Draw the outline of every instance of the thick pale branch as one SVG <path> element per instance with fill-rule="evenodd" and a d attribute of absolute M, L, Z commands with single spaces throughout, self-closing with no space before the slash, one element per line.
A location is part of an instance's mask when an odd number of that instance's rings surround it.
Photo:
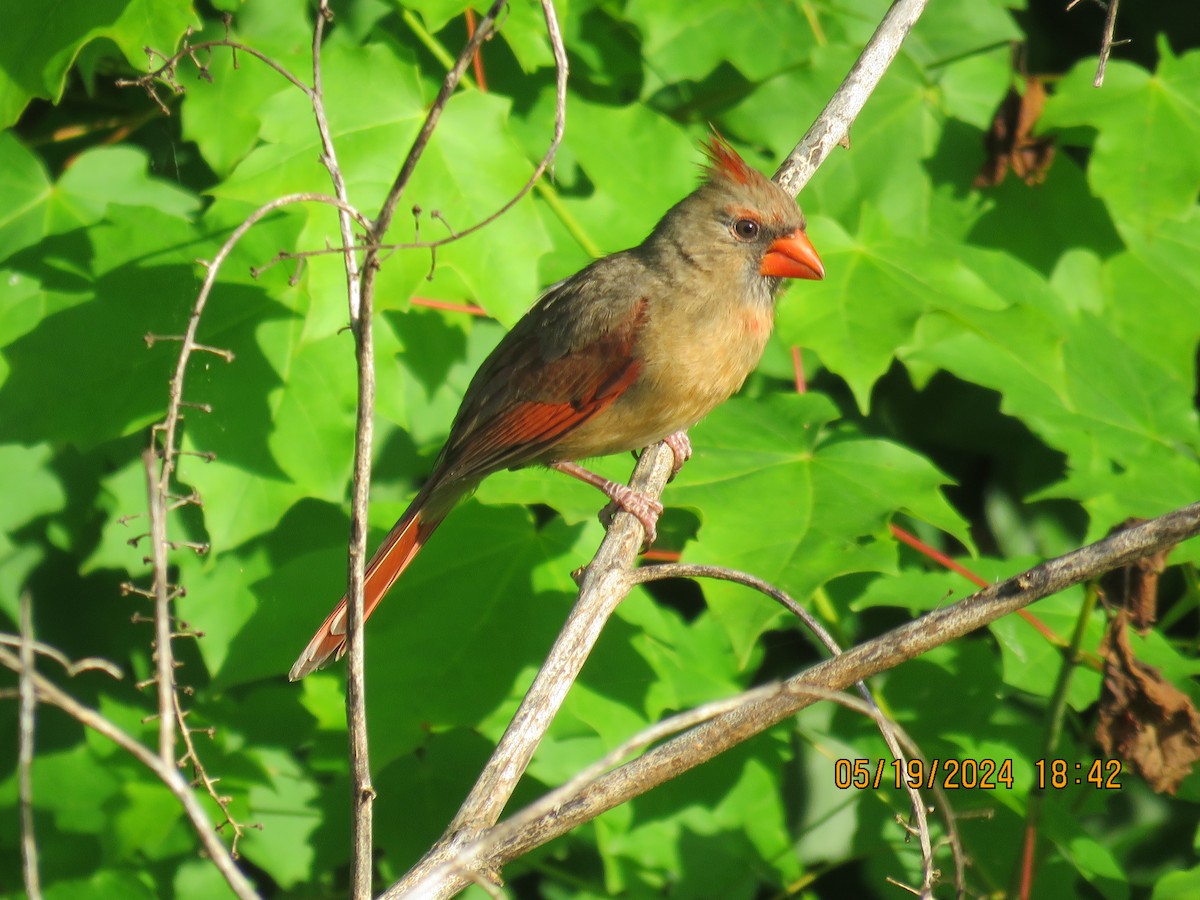
<path fill-rule="evenodd" d="M 663 745 L 592 783 L 586 792 L 512 838 L 512 844 L 481 861 L 488 866 L 497 866 L 704 762 L 780 722 L 814 702 L 813 688 L 836 692 L 969 633 L 1042 598 L 1091 579 L 1200 534 L 1200 503 L 1196 503 L 1045 563 L 982 590 L 961 601 L 935 611 L 789 678 L 770 699 L 751 701 Z"/>
<path fill-rule="evenodd" d="M 837 146 L 848 144 L 850 128 L 897 54 L 903 42 L 923 12 L 928 0 L 897 0 L 886 14 L 847 77 L 819 116 L 792 152 L 775 173 L 774 180 L 793 197 L 797 196 L 817 169 Z"/>
<path fill-rule="evenodd" d="M 453 864 L 459 852 L 496 822 L 611 614 L 631 588 L 630 571 L 643 539 L 641 523 L 628 512 L 618 512 L 596 555 L 581 577 L 580 596 L 554 645 L 496 749 L 445 835 L 402 880 L 382 895 L 387 898 L 414 896 L 449 897 L 474 879 Z M 669 450 L 664 454 L 644 453 L 629 484 L 637 491 L 660 493 L 673 471 L 673 454 Z M 429 878 L 434 871 L 445 872 L 447 863 L 457 872 L 455 879 L 434 884 Z"/>
<path fill-rule="evenodd" d="M 743 742 L 833 693 L 956 639 L 1047 596 L 1173 546 L 1200 533 L 1200 503 L 1196 503 L 1023 572 L 816 665 L 778 684 L 745 693 L 738 704 L 618 769 L 584 784 L 569 798 L 555 791 L 552 805 L 539 804 L 488 831 L 454 835 L 426 858 L 384 897 L 414 897 L 442 898 L 452 896 L 483 873 L 495 874 L 510 861 Z"/>
<path fill-rule="evenodd" d="M 625 756 L 654 742 L 727 712 L 732 712 L 750 703 L 771 700 L 782 688 L 777 682 L 753 688 L 735 697 L 711 703 L 666 719 L 635 735 L 559 788 L 555 789 L 489 831 L 428 879 L 430 884 L 466 875 L 464 871 L 474 868 L 498 869 L 531 848 L 527 843 L 517 850 L 513 841 L 535 833 L 546 834 L 545 840 L 538 840 L 531 846 L 538 846 L 554 837 L 546 829 L 564 806 L 588 796 L 598 776 Z M 925 760 L 916 743 L 898 726 L 888 720 L 873 702 L 817 687 L 805 686 L 794 690 L 806 692 L 814 701 L 835 702 L 870 718 L 914 759 Z M 932 789 L 953 845 L 956 863 L 956 882 L 961 889 L 965 882 L 964 861 L 953 812 L 945 792 L 935 784 Z M 913 808 L 919 824 L 917 831 L 923 844 L 924 884 L 915 894 L 928 897 L 938 874 L 934 867 L 925 807 L 920 803 Z"/>

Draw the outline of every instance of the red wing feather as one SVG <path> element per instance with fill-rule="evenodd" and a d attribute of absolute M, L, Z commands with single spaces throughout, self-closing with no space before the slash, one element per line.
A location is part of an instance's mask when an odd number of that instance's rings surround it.
<path fill-rule="evenodd" d="M 536 333 L 514 334 L 506 347 L 502 343 L 486 367 L 487 380 L 478 386 L 473 383 L 445 448 L 443 463 L 455 477 L 480 477 L 494 471 L 531 462 L 569 433 L 604 410 L 637 380 L 642 365 L 632 354 L 633 346 L 645 316 L 645 300 L 641 300 L 620 328 L 612 329 L 587 345 L 574 348 L 555 359 L 544 360 Z"/>

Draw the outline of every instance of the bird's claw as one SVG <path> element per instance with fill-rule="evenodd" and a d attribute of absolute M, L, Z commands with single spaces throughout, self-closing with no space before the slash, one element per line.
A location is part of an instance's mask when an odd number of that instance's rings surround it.
<path fill-rule="evenodd" d="M 672 451 L 674 456 L 672 470 L 669 480 L 673 480 L 683 466 L 691 457 L 693 452 L 689 437 L 685 431 L 678 431 L 666 436 L 663 441 Z"/>
<path fill-rule="evenodd" d="M 640 493 L 625 485 L 614 485 L 611 502 L 600 511 L 599 519 L 606 528 L 610 526 L 614 515 L 618 512 L 623 511 L 630 513 L 642 524 L 645 536 L 642 548 L 643 552 L 653 544 L 657 538 L 656 523 L 663 511 L 663 506 L 659 501 L 645 494 Z"/>

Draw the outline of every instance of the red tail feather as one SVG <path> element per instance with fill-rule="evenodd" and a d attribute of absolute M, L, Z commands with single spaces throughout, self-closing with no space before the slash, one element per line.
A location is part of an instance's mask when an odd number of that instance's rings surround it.
<path fill-rule="evenodd" d="M 364 621 L 369 617 L 387 592 L 407 567 L 443 519 L 448 509 L 430 510 L 430 494 L 417 498 L 388 535 L 369 562 L 365 574 L 364 599 Z M 295 681 L 322 667 L 331 659 L 340 658 L 346 651 L 347 615 L 347 599 L 344 595 L 296 661 L 289 673 L 289 680 Z"/>

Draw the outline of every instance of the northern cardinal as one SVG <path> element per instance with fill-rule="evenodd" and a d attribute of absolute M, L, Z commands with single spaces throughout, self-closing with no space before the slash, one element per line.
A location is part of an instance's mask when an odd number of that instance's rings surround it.
<path fill-rule="evenodd" d="M 805 233 L 805 220 L 792 197 L 751 167 L 718 135 L 704 147 L 709 161 L 702 186 L 669 210 L 641 245 L 603 258 L 550 288 L 499 343 L 472 379 L 430 477 L 367 564 L 363 616 L 370 615 L 449 511 L 487 475 L 502 469 L 542 463 L 602 489 L 615 504 L 638 517 L 652 543 L 661 503 L 578 467 L 575 460 L 634 450 L 665 439 L 675 452 L 677 468 L 691 452 L 684 432 L 737 390 L 760 359 L 773 324 L 774 301 L 783 278 L 823 279 L 824 267 Z M 346 651 L 346 597 L 342 598 L 292 667 L 289 676 L 294 682 Z"/>

